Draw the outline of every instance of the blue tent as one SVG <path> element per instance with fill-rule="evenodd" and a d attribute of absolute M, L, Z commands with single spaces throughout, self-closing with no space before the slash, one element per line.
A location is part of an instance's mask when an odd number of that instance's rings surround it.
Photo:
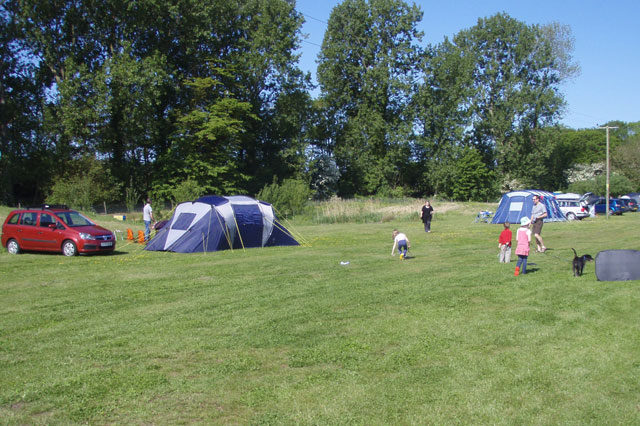
<path fill-rule="evenodd" d="M 558 204 L 553 194 L 549 192 L 537 190 L 522 190 L 507 193 L 503 195 L 497 210 L 491 222 L 495 224 L 507 222 L 514 223 L 519 223 L 522 217 L 531 217 L 533 205 L 533 195 L 539 195 L 541 201 L 546 207 L 548 215 L 543 222 L 562 221 L 566 221 L 565 215 L 561 212 Z"/>
<path fill-rule="evenodd" d="M 279 223 L 270 204 L 244 196 L 205 196 L 194 201 L 179 204 L 170 220 L 150 241 L 145 249 L 153 251 L 169 251 L 185 253 L 202 252 L 254 247 L 281 246 L 299 245 L 290 232 Z"/>

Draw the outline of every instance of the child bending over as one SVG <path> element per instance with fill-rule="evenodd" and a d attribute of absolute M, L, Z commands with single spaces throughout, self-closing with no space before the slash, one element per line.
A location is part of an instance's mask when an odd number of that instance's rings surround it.
<path fill-rule="evenodd" d="M 404 233 L 400 233 L 397 229 L 394 229 L 392 235 L 394 239 L 394 243 L 392 249 L 391 255 L 393 256 L 397 246 L 398 251 L 400 254 L 400 259 L 405 259 L 407 254 L 408 248 L 410 248 L 410 243 L 408 239 Z"/>

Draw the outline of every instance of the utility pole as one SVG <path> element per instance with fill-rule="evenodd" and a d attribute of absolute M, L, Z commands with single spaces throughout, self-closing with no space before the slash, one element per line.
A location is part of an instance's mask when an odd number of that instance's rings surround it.
<path fill-rule="evenodd" d="M 598 129 L 606 129 L 606 218 L 608 219 L 610 214 L 609 209 L 610 185 L 610 171 L 609 148 L 610 145 L 609 140 L 609 129 L 618 129 L 618 127 L 608 126 L 603 126 Z"/>

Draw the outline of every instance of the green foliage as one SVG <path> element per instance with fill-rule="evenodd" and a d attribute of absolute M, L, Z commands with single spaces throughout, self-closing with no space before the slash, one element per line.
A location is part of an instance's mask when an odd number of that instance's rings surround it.
<path fill-rule="evenodd" d="M 311 196 L 311 191 L 308 185 L 305 181 L 294 179 L 286 179 L 280 184 L 276 183 L 275 178 L 273 183 L 264 187 L 258 194 L 257 198 L 273 205 L 276 210 L 277 214 L 287 217 L 305 213 Z"/>
<path fill-rule="evenodd" d="M 170 204 L 173 206 L 182 202 L 188 201 L 192 201 L 203 195 L 212 194 L 225 194 L 227 193 L 209 192 L 207 188 L 202 186 L 196 181 L 192 179 L 185 179 L 187 180 L 178 181 L 161 185 L 154 186 L 150 194 L 153 200 L 162 204 Z"/>
<path fill-rule="evenodd" d="M 125 189 L 125 203 L 128 213 L 133 212 L 137 204 L 140 200 L 141 194 L 138 189 L 134 187 L 133 183 L 133 179 L 130 179 L 129 185 Z"/>
<path fill-rule="evenodd" d="M 498 192 L 496 186 L 495 173 L 489 170 L 483 162 L 480 153 L 473 149 L 467 149 L 456 164 L 456 168 L 453 173 L 452 184 L 450 188 L 450 194 L 453 200 L 482 201 L 486 201 L 496 196 Z"/>
<path fill-rule="evenodd" d="M 3 2 L 0 17 L 0 43 L 3 64 L 16 57 L 15 65 L 27 64 L 26 69 L 8 68 L 8 76 L 23 76 L 34 88 L 19 87 L 23 82 L 4 80 L 17 104 L 24 93 L 29 93 L 31 105 L 21 105 L 18 114 L 41 126 L 24 127 L 12 118 L 13 125 L 31 139 L 24 141 L 10 134 L 23 147 L 22 152 L 30 156 L 50 152 L 59 158 L 40 169 L 55 174 L 57 166 L 87 153 L 105 159 L 111 174 L 124 189 L 132 177 L 135 186 L 143 191 L 179 180 L 194 179 L 202 186 L 221 193 L 252 186 L 257 189 L 274 176 L 284 177 L 299 174 L 304 160 L 303 134 L 307 109 L 309 80 L 297 67 L 296 50 L 299 46 L 302 17 L 288 0 L 230 2 L 219 0 L 192 5 L 188 2 L 136 1 L 123 8 L 119 2 L 103 2 L 96 6 L 83 2 L 63 2 L 50 7 L 37 0 L 14 1 Z M 217 81 L 206 98 L 199 97 L 197 81 Z M 31 177 L 38 178 L 35 168 L 20 181 L 30 189 L 34 186 Z M 7 182 L 11 175 L 2 174 L 0 183 L 12 193 L 17 186 Z M 0 146 L 7 159 L 22 166 L 5 146 Z M 42 141 L 51 144 L 34 155 L 32 148 Z M 227 154 L 221 159 L 211 154 L 211 145 Z M 197 165 L 192 160 L 199 148 L 206 151 Z M 241 133 L 221 135 L 228 125 Z M 194 149 L 177 149 L 176 145 L 187 143 Z M 4 36 L 10 22 L 12 31 Z M 184 142 L 189 136 L 199 140 Z M 242 120 L 241 126 L 236 126 L 235 119 Z"/>
<path fill-rule="evenodd" d="M 41 201 L 55 172 L 56 154 L 49 142 L 41 137 L 43 124 L 41 115 L 45 106 L 43 99 L 43 90 L 40 84 L 44 76 L 37 72 L 36 63 L 25 59 L 28 55 L 28 46 L 20 42 L 21 28 L 15 23 L 15 11 L 18 5 L 13 1 L 2 1 L 0 5 L 0 202 L 15 204 L 19 202 L 28 202 Z"/>
<path fill-rule="evenodd" d="M 310 77 L 299 70 L 297 52 L 304 38 L 300 31 L 304 17 L 290 0 L 175 2 L 148 0 L 129 2 L 49 2 L 38 0 L 6 0 L 0 7 L 0 95 L 3 103 L 0 125 L 0 200 L 36 202 L 44 198 L 53 176 L 62 176 L 83 155 L 104 160 L 104 186 L 123 188 L 120 196 L 130 208 L 136 197 L 131 188 L 147 194 L 151 189 L 166 200 L 174 202 L 184 181 L 207 193 L 254 193 L 274 179 L 308 177 L 317 197 L 387 194 L 443 194 L 484 199 L 492 190 L 472 188 L 479 178 L 476 165 L 458 170 L 457 164 L 469 147 L 477 151 L 484 166 L 497 172 L 504 186 L 515 181 L 551 189 L 567 184 L 566 171 L 574 164 L 604 160 L 602 130 L 548 130 L 557 120 L 563 104 L 558 87 L 579 71 L 572 58 L 573 40 L 569 26 L 559 24 L 529 25 L 503 13 L 479 19 L 476 25 L 423 50 L 418 25 L 423 15 L 419 7 L 401 0 L 344 0 L 333 9 L 318 60 L 319 99 L 312 101 Z M 638 123 L 610 122 L 619 128 L 612 132 L 612 151 L 638 134 Z M 614 160 L 616 169 L 629 177 L 636 188 L 640 182 L 627 150 Z M 316 153 L 325 153 L 336 162 L 326 173 L 308 167 Z"/>
<path fill-rule="evenodd" d="M 402 168 L 406 168 L 410 162 L 408 144 L 411 129 L 410 120 L 406 115 L 413 79 L 420 50 L 416 43 L 420 40 L 422 35 L 416 27 L 423 14 L 418 7 L 399 0 L 347 0 L 336 6 L 331 13 L 319 58 L 317 74 L 320 85 L 322 106 L 326 109 L 327 129 L 323 134 L 331 144 L 330 148 L 341 172 L 339 194 L 345 196 L 374 194 L 384 186 L 398 186 L 398 181 L 403 178 Z M 402 152 L 404 156 L 401 161 L 393 161 L 393 167 L 401 168 L 390 176 L 385 167 L 390 163 L 387 154 L 391 151 Z M 400 186 L 407 182 L 399 182 Z"/>
<path fill-rule="evenodd" d="M 598 175 L 595 179 L 571 183 L 568 187 L 568 192 L 582 193 L 591 192 L 598 195 L 604 196 L 606 193 L 606 175 Z M 628 193 L 633 192 L 637 189 L 627 177 L 621 174 L 615 173 L 610 173 L 610 188 L 609 192 L 611 196 L 616 196 Z"/>
<path fill-rule="evenodd" d="M 71 207 L 83 210 L 90 210 L 95 205 L 102 202 L 108 202 L 117 199 L 120 189 L 118 185 L 110 176 L 108 170 L 103 163 L 91 157 L 85 157 L 74 162 L 72 167 L 63 175 L 57 178 L 54 182 L 50 194 L 46 199 L 46 203 L 57 204 L 65 204 Z"/>
<path fill-rule="evenodd" d="M 313 192 L 313 199 L 322 201 L 328 199 L 336 194 L 337 186 L 340 176 L 340 172 L 333 158 L 325 154 L 321 154 L 312 161 L 310 168 L 310 186 Z"/>
<path fill-rule="evenodd" d="M 614 150 L 611 157 L 612 166 L 618 171 L 628 178 L 633 188 L 632 192 L 636 192 L 640 191 L 640 134 L 636 134 L 628 140 L 622 143 L 616 148 Z"/>
<path fill-rule="evenodd" d="M 194 92 L 194 105 L 186 114 L 179 118 L 180 136 L 175 139 L 163 160 L 166 162 L 166 175 L 163 181 L 174 182 L 173 188 L 178 188 L 184 180 L 191 181 L 205 192 L 223 194 L 236 192 L 248 178 L 240 172 L 237 154 L 240 149 L 242 136 L 257 118 L 251 111 L 251 105 L 229 96 L 216 94 L 221 84 L 219 80 L 229 73 L 223 68 L 216 70 L 221 76 L 217 78 L 195 78 L 188 85 Z"/>
<path fill-rule="evenodd" d="M 172 200 L 177 204 L 187 201 L 192 201 L 207 193 L 206 189 L 200 186 L 197 181 L 189 179 L 188 180 L 181 182 L 174 187 L 171 192 L 172 196 Z"/>
<path fill-rule="evenodd" d="M 377 197 L 393 199 L 400 199 L 405 197 L 406 195 L 404 188 L 400 187 L 391 187 L 384 185 L 378 189 L 378 191 L 376 195 Z"/>

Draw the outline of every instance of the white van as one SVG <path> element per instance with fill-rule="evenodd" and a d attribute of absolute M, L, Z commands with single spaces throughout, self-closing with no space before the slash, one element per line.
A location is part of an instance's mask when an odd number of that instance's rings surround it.
<path fill-rule="evenodd" d="M 564 194 L 556 194 L 555 197 L 560 209 L 568 220 L 572 220 L 581 219 L 589 216 L 588 206 L 583 195 L 571 193 L 566 193 Z"/>

